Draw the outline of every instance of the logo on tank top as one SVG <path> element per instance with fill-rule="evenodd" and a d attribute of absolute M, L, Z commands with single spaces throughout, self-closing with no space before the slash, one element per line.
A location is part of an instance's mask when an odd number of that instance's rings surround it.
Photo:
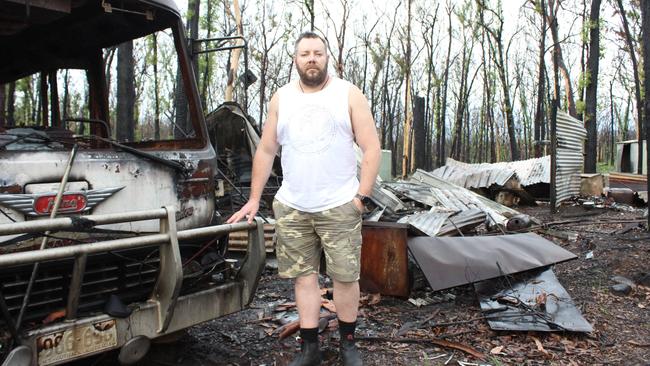
<path fill-rule="evenodd" d="M 297 107 L 299 109 L 289 118 L 288 138 L 288 144 L 297 151 L 303 153 L 319 153 L 327 150 L 332 144 L 336 135 L 336 128 L 334 116 L 327 108 L 317 105 L 306 105 Z"/>

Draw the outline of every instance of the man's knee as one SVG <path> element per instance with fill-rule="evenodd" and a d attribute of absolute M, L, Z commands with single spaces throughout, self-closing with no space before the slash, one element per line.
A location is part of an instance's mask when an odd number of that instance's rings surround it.
<path fill-rule="evenodd" d="M 318 275 L 315 273 L 310 273 L 310 274 L 299 276 L 295 278 L 295 286 L 298 288 L 307 288 L 311 287 L 318 286 Z"/>
<path fill-rule="evenodd" d="M 349 290 L 354 290 L 358 289 L 358 281 L 342 281 L 334 279 L 333 278 L 334 287 L 336 288 L 344 291 Z"/>

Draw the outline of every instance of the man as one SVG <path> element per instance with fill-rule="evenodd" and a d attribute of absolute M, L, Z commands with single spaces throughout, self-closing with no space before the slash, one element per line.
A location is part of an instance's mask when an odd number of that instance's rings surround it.
<path fill-rule="evenodd" d="M 361 237 L 361 215 L 376 178 L 380 157 L 380 146 L 367 100 L 356 86 L 328 74 L 328 56 L 325 40 L 313 32 L 304 32 L 296 39 L 294 59 L 299 79 L 280 88 L 272 97 L 261 140 L 254 157 L 250 200 L 226 222 L 231 223 L 247 218 L 250 223 L 258 210 L 260 198 L 278 149 L 282 147 L 283 182 L 273 202 L 276 225 L 277 243 L 276 252 L 280 277 L 295 278 L 295 295 L 300 324 L 301 352 L 290 365 L 295 366 L 319 365 L 321 361 L 318 339 L 318 326 L 321 301 L 318 277 L 321 249 L 325 252 L 327 274 L 333 279 L 333 293 L 341 337 L 341 355 L 344 365 L 362 365 L 362 360 L 354 341 L 359 298 L 359 284 Z M 355 140 L 363 152 L 360 182 L 357 178 L 356 157 L 353 144 Z"/>

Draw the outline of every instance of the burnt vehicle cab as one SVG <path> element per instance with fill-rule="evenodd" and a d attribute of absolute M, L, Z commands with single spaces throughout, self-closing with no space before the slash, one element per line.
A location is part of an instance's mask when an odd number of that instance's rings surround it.
<path fill-rule="evenodd" d="M 4 365 L 56 365 L 114 349 L 120 349 L 120 363 L 133 363 L 145 354 L 152 339 L 244 308 L 251 301 L 264 265 L 263 229 L 260 222 L 219 225 L 215 207 L 216 152 L 210 142 L 179 9 L 172 0 L 58 0 L 54 1 L 0 0 L 0 84 L 33 82 L 40 85 L 38 98 L 17 87 L 16 97 L 33 99 L 32 113 L 23 116 L 19 124 L 0 126 L 0 362 Z M 110 99 L 123 92 L 115 80 L 117 72 L 109 60 L 117 55 L 115 49 L 128 40 L 157 50 L 157 67 L 172 69 L 176 80 L 167 73 L 136 70 L 136 125 L 128 125 Z M 226 259 L 227 234 L 237 230 L 248 231 L 248 249 L 243 260 Z M 135 52 L 135 58 L 152 56 Z"/>

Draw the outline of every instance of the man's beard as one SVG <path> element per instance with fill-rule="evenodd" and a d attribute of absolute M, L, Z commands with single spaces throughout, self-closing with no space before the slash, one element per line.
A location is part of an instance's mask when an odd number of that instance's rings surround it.
<path fill-rule="evenodd" d="M 296 69 L 299 75 L 301 83 L 306 86 L 315 87 L 321 85 L 326 80 L 327 74 L 327 62 L 322 69 L 316 69 L 319 71 L 315 74 L 311 75 L 306 72 L 310 69 L 308 68 L 302 70 L 300 66 L 296 65 Z"/>

